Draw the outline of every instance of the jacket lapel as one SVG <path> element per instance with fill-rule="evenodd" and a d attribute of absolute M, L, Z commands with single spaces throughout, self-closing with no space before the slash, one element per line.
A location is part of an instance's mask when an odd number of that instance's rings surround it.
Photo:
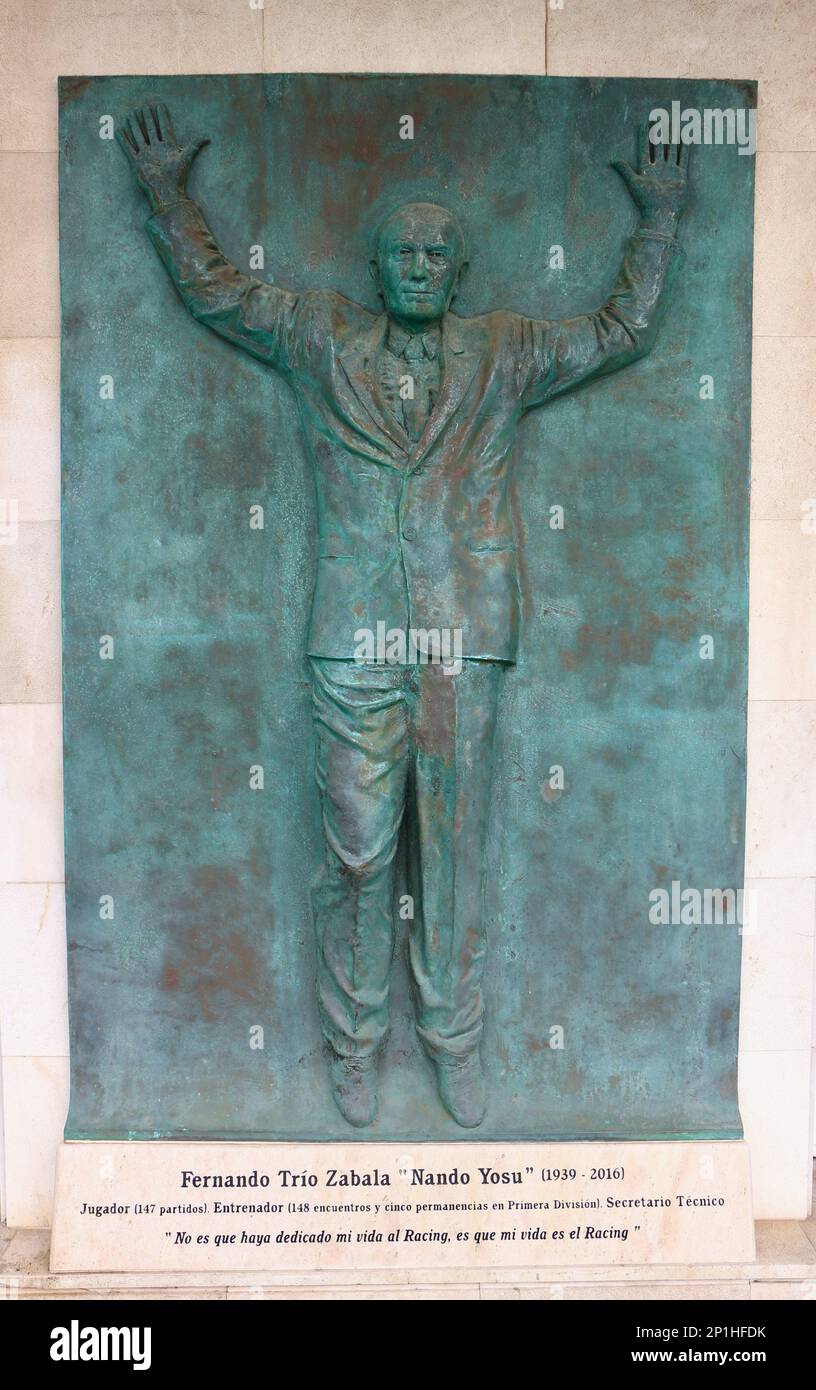
<path fill-rule="evenodd" d="M 413 452 L 411 461 L 414 466 L 427 454 L 443 429 L 460 404 L 473 378 L 481 357 L 479 352 L 469 351 L 464 322 L 448 314 L 443 321 L 443 351 L 444 373 L 439 395 L 426 423 L 424 431 Z"/>
<path fill-rule="evenodd" d="M 406 432 L 390 410 L 377 380 L 376 367 L 377 355 L 383 345 L 387 328 L 387 317 L 383 314 L 377 318 L 371 327 L 350 342 L 338 355 L 343 370 L 357 400 L 380 433 L 385 435 L 405 456 L 410 452 L 410 442 Z"/>

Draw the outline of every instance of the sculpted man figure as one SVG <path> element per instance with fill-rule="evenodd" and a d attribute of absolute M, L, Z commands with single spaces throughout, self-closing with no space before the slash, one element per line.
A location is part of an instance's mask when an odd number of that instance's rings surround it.
<path fill-rule="evenodd" d="M 468 263 L 463 232 L 454 213 L 431 203 L 397 208 L 379 227 L 370 269 L 384 309 L 377 314 L 331 291 L 288 292 L 239 272 L 222 254 L 185 186 L 188 171 L 205 141 L 177 142 L 167 108 L 158 105 L 133 113 L 117 134 L 152 211 L 146 229 L 192 316 L 281 373 L 297 395 L 318 495 L 319 556 L 307 648 L 313 675 L 317 781 L 321 798 L 326 861 L 313 903 L 318 946 L 317 993 L 336 1103 L 350 1125 L 368 1126 L 376 1115 L 377 1057 L 385 1041 L 396 922 L 394 870 L 399 830 L 406 821 L 414 916 L 407 925 L 418 1034 L 436 1069 L 441 1101 L 460 1126 L 480 1125 L 487 1105 L 479 1050 L 483 1019 L 482 977 L 486 948 L 482 906 L 485 841 L 496 714 L 503 672 L 516 656 L 518 619 L 516 545 L 507 495 L 513 437 L 524 414 L 577 385 L 632 363 L 651 350 L 678 251 L 675 235 L 687 188 L 686 147 L 653 145 L 642 129 L 637 167 L 615 164 L 640 214 L 611 295 L 598 311 L 556 322 L 499 310 L 466 319 L 450 311 Z M 360 660 L 361 634 L 394 631 L 453 635 L 457 663 Z"/>

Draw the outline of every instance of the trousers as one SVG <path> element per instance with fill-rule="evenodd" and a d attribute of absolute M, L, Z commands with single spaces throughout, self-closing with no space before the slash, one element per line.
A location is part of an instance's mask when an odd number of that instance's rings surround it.
<path fill-rule="evenodd" d="M 435 1059 L 464 1057 L 478 1046 L 483 1020 L 482 976 L 486 950 L 483 904 L 485 844 L 496 717 L 503 663 L 465 659 L 458 675 L 449 675 L 439 663 L 393 666 L 312 657 L 317 779 L 326 856 L 312 902 L 317 941 L 317 995 L 323 1034 L 336 1054 L 350 1058 L 374 1056 L 388 1032 L 390 980 L 401 910 L 396 900 L 395 861 L 401 828 L 405 822 L 409 895 L 406 917 L 417 1032 L 428 1055 Z"/>

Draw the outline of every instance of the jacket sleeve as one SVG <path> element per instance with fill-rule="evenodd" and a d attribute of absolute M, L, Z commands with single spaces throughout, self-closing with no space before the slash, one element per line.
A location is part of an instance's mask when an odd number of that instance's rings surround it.
<path fill-rule="evenodd" d="M 148 218 L 147 232 L 170 275 L 182 300 L 193 316 L 219 334 L 287 375 L 294 371 L 300 296 L 265 283 L 241 272 L 224 257 L 216 244 L 199 208 L 191 200 L 184 200 Z"/>
<path fill-rule="evenodd" d="M 646 355 L 653 345 L 670 286 L 679 261 L 679 247 L 675 238 L 639 229 L 629 240 L 619 274 L 609 299 L 600 310 L 564 320 L 537 320 L 519 317 L 515 323 L 516 340 L 515 349 L 523 409 L 531 409 L 576 386 L 627 365 Z"/>

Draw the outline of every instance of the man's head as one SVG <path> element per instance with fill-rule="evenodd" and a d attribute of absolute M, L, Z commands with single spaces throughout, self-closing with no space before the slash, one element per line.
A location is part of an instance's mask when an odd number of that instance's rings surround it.
<path fill-rule="evenodd" d="M 458 291 L 460 280 L 466 266 L 464 237 L 458 219 L 445 208 L 433 204 L 415 203 L 401 207 L 384 220 L 377 233 L 374 257 L 370 263 L 370 269 L 389 316 L 408 329 L 414 331 L 441 319 Z"/>

